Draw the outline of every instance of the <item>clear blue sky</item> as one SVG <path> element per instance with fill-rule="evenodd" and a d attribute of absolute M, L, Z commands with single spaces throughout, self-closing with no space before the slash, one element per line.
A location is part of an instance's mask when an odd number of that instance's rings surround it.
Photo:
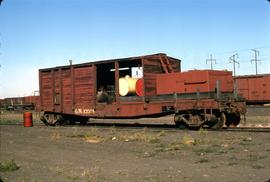
<path fill-rule="evenodd" d="M 56 0 L 4 0 L 0 8 L 0 65 L 0 98 L 6 97 L 30 95 L 38 88 L 38 69 L 68 64 L 68 59 L 73 59 L 74 63 L 80 63 L 94 60 L 115 58 L 164 52 L 171 56 L 182 59 L 182 69 L 209 69 L 211 64 L 206 64 L 206 60 L 211 53 L 217 61 L 213 68 L 232 70 L 232 64 L 228 63 L 229 56 L 237 52 L 239 56 L 240 68 L 237 68 L 237 74 L 250 74 L 255 73 L 255 65 L 250 63 L 254 53 L 250 49 L 259 48 L 261 62 L 258 66 L 259 73 L 270 73 L 270 3 L 266 0 Z"/>

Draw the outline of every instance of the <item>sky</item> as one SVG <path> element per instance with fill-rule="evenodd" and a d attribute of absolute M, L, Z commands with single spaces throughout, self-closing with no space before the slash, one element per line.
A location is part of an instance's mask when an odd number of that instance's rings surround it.
<path fill-rule="evenodd" d="M 0 98 L 33 95 L 35 90 L 39 90 L 38 75 L 38 69 L 69 64 L 68 60 L 72 59 L 74 64 L 93 61 L 158 53 L 162 52 L 182 60 L 182 70 L 199 69 L 210 69 L 210 62 L 206 63 L 206 59 L 210 59 L 210 53 L 216 61 L 213 67 L 220 70 L 233 70 L 233 64 L 229 62 L 229 57 L 237 53 L 240 66 L 236 65 L 236 75 L 255 74 L 255 63 L 250 61 L 254 58 L 254 52 L 250 49 L 255 49 L 259 51 L 258 73 L 270 73 L 270 3 L 266 0 L 129 0 L 8 0 L 4 0 L 0 7 Z"/>

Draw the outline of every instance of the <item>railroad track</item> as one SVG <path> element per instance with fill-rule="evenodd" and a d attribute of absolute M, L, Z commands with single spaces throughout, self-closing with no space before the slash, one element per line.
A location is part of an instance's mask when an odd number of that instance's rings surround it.
<path fill-rule="evenodd" d="M 163 130 L 176 132 L 178 131 L 189 130 L 185 128 L 178 128 L 178 127 L 174 125 L 162 124 L 130 124 L 102 123 L 91 123 L 86 125 L 87 126 L 92 126 L 105 128 L 110 127 L 114 127 L 124 129 L 140 129 L 145 128 L 153 130 Z M 264 127 L 230 127 L 232 128 L 222 127 L 224 128 L 217 129 L 207 128 L 203 128 L 203 130 L 209 131 L 213 131 L 232 132 L 270 132 L 270 127 L 262 128 Z"/>
<path fill-rule="evenodd" d="M 114 127 L 118 129 L 132 129 L 130 130 L 142 129 L 147 128 L 148 130 L 155 131 L 166 131 L 175 132 L 187 130 L 189 130 L 185 128 L 181 129 L 174 125 L 170 124 L 142 124 L 134 123 L 136 124 L 130 123 L 97 123 L 91 122 L 93 123 L 88 123 L 84 125 L 79 124 L 58 126 L 62 128 L 67 127 L 75 127 L 73 126 L 80 127 L 89 127 L 93 126 L 98 128 L 107 129 L 111 129 L 111 127 Z M 265 132 L 270 132 L 270 127 L 232 127 L 228 128 L 224 127 L 225 128 L 216 129 L 208 128 L 204 128 L 202 129 L 206 131 L 221 132 Z M 46 126 L 42 123 L 34 123 L 34 126 L 39 127 L 44 127 Z M 18 123 L 14 124 L 0 124 L 0 126 L 3 125 L 14 125 L 21 126 L 24 124 L 22 123 Z M 195 129 L 192 130 L 195 131 Z M 49 126 L 52 127 L 54 126 Z"/>
<path fill-rule="evenodd" d="M 231 127 L 233 128 L 229 128 L 215 129 L 207 129 L 210 130 L 218 131 L 237 132 L 270 132 L 270 127 Z"/>

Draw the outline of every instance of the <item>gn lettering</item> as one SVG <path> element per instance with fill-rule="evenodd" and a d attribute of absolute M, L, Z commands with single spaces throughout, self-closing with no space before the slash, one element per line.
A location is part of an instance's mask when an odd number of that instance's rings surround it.
<path fill-rule="evenodd" d="M 76 108 L 74 112 L 76 113 L 74 114 L 95 114 L 95 110 L 93 109 L 88 109 Z"/>

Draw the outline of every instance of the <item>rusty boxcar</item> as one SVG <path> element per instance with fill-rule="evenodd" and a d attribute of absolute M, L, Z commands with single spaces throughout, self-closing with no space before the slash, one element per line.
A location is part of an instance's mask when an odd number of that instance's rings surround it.
<path fill-rule="evenodd" d="M 238 93 L 246 99 L 247 104 L 261 104 L 270 103 L 270 74 L 261 74 L 257 75 L 248 75 L 238 76 L 234 77 L 235 81 L 237 85 Z"/>
<path fill-rule="evenodd" d="M 27 96 L 23 97 L 11 97 L 2 99 L 0 103 L 0 108 L 2 108 L 8 110 L 34 110 L 39 104 L 39 96 Z"/>
<path fill-rule="evenodd" d="M 213 71 L 207 70 L 203 71 L 197 70 L 181 73 L 180 60 L 175 58 L 170 57 L 165 54 L 155 54 L 135 57 L 116 59 L 72 65 L 63 66 L 39 70 L 40 92 L 40 103 L 43 114 L 41 119 L 47 125 L 52 125 L 68 123 L 78 121 L 83 122 L 87 122 L 89 118 L 127 118 L 158 117 L 170 114 L 175 114 L 175 123 L 180 126 L 197 127 L 207 125 L 211 127 L 217 124 L 221 126 L 225 123 L 228 127 L 231 123 L 237 125 L 240 121 L 240 114 L 245 112 L 245 103 L 236 99 L 233 92 L 233 78 L 231 72 L 225 71 Z"/>

